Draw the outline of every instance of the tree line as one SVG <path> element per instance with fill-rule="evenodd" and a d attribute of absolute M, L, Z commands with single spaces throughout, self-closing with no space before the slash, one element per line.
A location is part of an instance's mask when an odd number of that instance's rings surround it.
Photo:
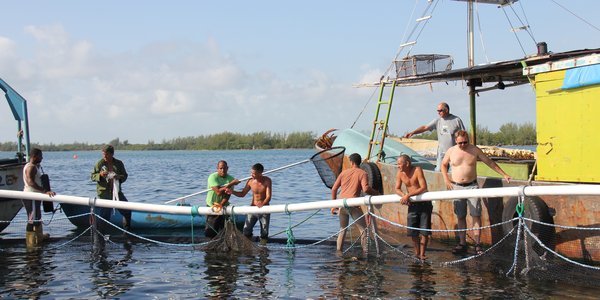
<path fill-rule="evenodd" d="M 157 143 L 151 139 L 145 144 L 135 144 L 131 143 L 127 140 L 123 140 L 116 138 L 106 143 L 113 146 L 118 150 L 231 150 L 254 149 L 307 149 L 313 147 L 317 134 L 310 132 L 276 133 L 262 131 L 250 134 L 244 134 L 228 132 L 190 137 L 179 137 L 167 140 Z M 93 144 L 87 143 L 76 142 L 67 144 L 42 144 L 32 143 L 32 147 L 36 147 L 46 151 L 75 151 L 96 150 L 101 149 L 104 144 Z M 17 148 L 15 142 L 5 142 L 0 144 L 0 151 L 13 151 Z"/>
<path fill-rule="evenodd" d="M 523 124 L 508 123 L 501 126 L 498 132 L 491 132 L 487 127 L 477 126 L 476 129 L 477 144 L 482 145 L 534 145 L 537 143 L 536 138 L 536 129 L 533 123 L 528 122 Z M 413 136 L 417 138 L 437 140 L 437 135 L 436 131 L 432 131 Z"/>
<path fill-rule="evenodd" d="M 191 137 L 178 137 L 157 143 L 151 140 L 144 144 L 134 144 L 116 137 L 107 143 L 119 150 L 234 150 L 257 149 L 307 149 L 312 148 L 317 137 L 317 133 L 309 132 L 277 133 L 263 131 L 249 134 L 244 134 L 228 132 Z M 536 145 L 536 133 L 535 126 L 531 123 L 526 123 L 519 125 L 512 123 L 508 123 L 501 126 L 498 132 L 490 132 L 487 127 L 477 126 L 477 143 L 481 145 Z M 46 151 L 87 151 L 99 150 L 104 144 L 94 144 L 77 142 L 66 144 L 42 144 L 32 143 L 32 147 L 36 147 Z M 0 143 L 0 151 L 13 151 L 17 148 L 15 142 Z M 416 135 L 415 138 L 419 138 L 437 140 L 437 133 L 433 131 Z"/>

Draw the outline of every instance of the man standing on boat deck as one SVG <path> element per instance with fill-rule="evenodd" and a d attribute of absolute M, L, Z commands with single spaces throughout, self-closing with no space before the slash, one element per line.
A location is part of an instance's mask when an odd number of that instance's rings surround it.
<path fill-rule="evenodd" d="M 128 174 L 122 161 L 118 159 L 114 158 L 114 147 L 111 145 L 105 145 L 102 149 L 103 158 L 96 163 L 91 174 L 91 180 L 96 182 L 97 195 L 99 199 L 127 201 L 127 199 L 122 192 L 121 188 L 121 184 L 127 180 Z M 131 210 L 119 209 L 118 211 L 123 215 L 123 227 L 125 230 L 129 230 L 131 225 Z M 112 209 L 106 208 L 98 208 L 99 214 L 100 216 L 108 221 L 112 212 Z"/>
<path fill-rule="evenodd" d="M 401 196 L 401 204 L 408 205 L 407 220 L 407 226 L 414 228 L 431 229 L 431 216 L 433 207 L 431 201 L 419 202 L 410 202 L 409 197 L 417 195 L 427 192 L 427 185 L 422 168 L 418 166 L 412 166 L 409 155 L 403 154 L 398 157 L 397 162 L 398 169 L 396 179 L 395 189 L 397 194 Z M 412 238 L 416 257 L 421 260 L 426 260 L 425 252 L 431 235 L 431 231 L 408 229 L 407 234 Z M 406 187 L 406 193 L 402 189 L 403 183 Z"/>
<path fill-rule="evenodd" d="M 485 155 L 477 146 L 469 144 L 468 132 L 461 130 L 455 134 L 455 139 L 456 145 L 447 150 L 442 162 L 442 172 L 446 186 L 448 190 L 462 190 L 475 189 L 479 188 L 477 181 L 477 160 L 480 160 L 498 173 L 503 176 L 506 181 L 510 183 L 511 177 L 506 173 L 492 160 Z M 456 199 L 454 202 L 454 210 L 458 220 L 457 225 L 458 229 L 466 229 L 466 223 L 467 205 L 473 221 L 473 226 L 476 228 L 481 227 L 481 198 L 469 198 L 467 199 Z M 466 252 L 467 248 L 465 231 L 458 232 L 459 238 L 459 244 L 453 249 L 453 253 L 459 254 Z M 475 249 L 477 254 L 481 254 L 483 250 L 480 244 L 480 237 L 481 229 L 474 230 Z M 452 179 L 448 176 L 448 167 L 452 168 Z"/>
<path fill-rule="evenodd" d="M 460 130 L 465 130 L 464 124 L 460 118 L 450 113 L 450 109 L 448 103 L 442 102 L 437 105 L 437 112 L 439 117 L 427 124 L 419 127 L 413 131 L 408 133 L 403 137 L 409 138 L 414 135 L 429 131 L 437 130 L 438 145 L 435 171 L 441 171 L 441 162 L 447 150 L 451 147 L 455 145 L 454 138 L 455 133 Z"/>
<path fill-rule="evenodd" d="M 245 187 L 240 191 L 232 191 L 233 194 L 238 197 L 245 197 L 250 190 L 252 190 L 252 201 L 251 206 L 255 206 L 260 208 L 269 204 L 271 199 L 272 186 L 272 182 L 270 178 L 262 175 L 264 168 L 262 164 L 258 163 L 252 166 L 251 171 L 251 179 L 247 181 Z M 243 233 L 247 238 L 252 238 L 253 232 L 253 228 L 258 220 L 260 223 L 260 243 L 264 245 L 267 243 L 270 219 L 270 214 L 247 214 L 243 229 Z"/>
<path fill-rule="evenodd" d="M 217 163 L 217 172 L 213 173 L 208 177 L 207 184 L 209 190 L 207 194 L 206 203 L 208 207 L 211 207 L 214 212 L 219 213 L 218 215 L 207 215 L 205 230 L 205 236 L 211 238 L 215 237 L 219 231 L 221 231 L 224 227 L 225 216 L 221 214 L 223 208 L 229 205 L 228 201 L 232 193 L 232 187 L 240 183 L 241 182 L 227 173 L 228 169 L 227 161 L 222 160 Z"/>
<path fill-rule="evenodd" d="M 24 187 L 24 192 L 29 192 L 44 193 L 51 197 L 55 196 L 55 192 L 45 189 L 42 183 L 41 176 L 43 172 L 41 167 L 41 163 L 43 159 L 43 155 L 41 150 L 37 148 L 33 148 L 30 152 L 29 162 L 25 166 L 23 169 Z M 48 235 L 44 235 L 41 220 L 41 201 L 29 200 L 22 200 L 23 205 L 26 209 L 28 221 L 26 227 L 26 243 L 28 247 L 35 247 L 44 239 L 48 238 Z"/>
<path fill-rule="evenodd" d="M 360 154 L 354 153 L 349 156 L 351 167 L 341 172 L 331 189 L 331 197 L 333 201 L 338 198 L 337 192 L 341 187 L 340 198 L 355 198 L 361 196 L 361 192 L 371 195 L 378 195 L 379 193 L 371 187 L 368 186 L 368 182 L 367 173 L 359 167 L 362 160 Z M 337 241 L 337 251 L 342 251 L 346 232 L 349 222 L 349 215 L 352 215 L 359 227 L 360 231 L 361 244 L 364 253 L 367 251 L 366 234 L 365 235 L 366 225 L 365 218 L 360 218 L 363 214 L 362 210 L 358 207 L 350 207 L 346 208 L 331 208 L 331 214 L 339 213 L 340 232 Z"/>

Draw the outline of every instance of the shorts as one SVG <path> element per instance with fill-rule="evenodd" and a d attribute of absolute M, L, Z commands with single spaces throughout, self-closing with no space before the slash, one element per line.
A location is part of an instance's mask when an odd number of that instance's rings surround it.
<path fill-rule="evenodd" d="M 431 229 L 431 218 L 433 206 L 432 206 L 431 202 L 419 202 L 417 203 L 412 203 L 408 206 L 407 219 L 407 226 L 414 228 Z M 420 234 L 424 236 L 431 235 L 431 231 L 421 230 L 407 229 L 407 236 L 416 237 Z"/>
<path fill-rule="evenodd" d="M 469 212 L 472 217 L 480 217 L 482 208 L 481 207 L 481 198 L 464 198 L 462 199 L 456 199 L 454 202 L 454 212 L 458 218 L 465 218 L 467 214 L 467 205 L 469 208 Z M 478 189 L 479 187 L 475 179 L 473 182 L 465 186 L 454 183 L 452 183 L 454 190 L 463 190 Z"/>

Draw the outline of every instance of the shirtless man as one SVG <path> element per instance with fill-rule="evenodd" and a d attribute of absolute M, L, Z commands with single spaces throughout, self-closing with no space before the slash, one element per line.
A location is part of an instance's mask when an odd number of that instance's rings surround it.
<path fill-rule="evenodd" d="M 404 154 L 398 157 L 397 162 L 398 172 L 397 170 L 395 190 L 397 194 L 401 196 L 401 204 L 408 205 L 407 222 L 407 226 L 414 228 L 431 229 L 431 216 L 433 207 L 431 202 L 410 202 L 409 197 L 417 195 L 427 192 L 427 185 L 422 168 L 417 166 L 412 166 L 409 155 Z M 408 229 L 407 234 L 412 237 L 416 257 L 421 260 L 426 260 L 425 252 L 431 235 L 431 231 L 421 230 L 423 231 Z M 402 189 L 402 185 L 406 185 L 406 193 Z"/>
<path fill-rule="evenodd" d="M 247 181 L 245 187 L 240 191 L 232 191 L 233 194 L 238 197 L 245 197 L 248 192 L 252 189 L 252 206 L 256 206 L 260 208 L 266 205 L 269 205 L 271 198 L 272 186 L 272 182 L 270 178 L 262 175 L 264 168 L 262 164 L 258 163 L 251 167 L 251 179 Z M 261 226 L 260 239 L 261 244 L 266 244 L 268 237 L 270 214 L 248 214 L 243 228 L 243 233 L 246 237 L 251 238 L 253 234 L 253 229 L 257 221 L 259 221 Z"/>
<path fill-rule="evenodd" d="M 484 154 L 477 146 L 469 144 L 468 132 L 461 130 L 455 134 L 456 145 L 450 148 L 446 153 L 442 162 L 442 173 L 444 177 L 445 184 L 448 190 L 459 190 L 478 189 L 476 166 L 478 160 L 480 160 L 498 173 L 503 176 L 506 181 L 510 183 L 511 177 L 506 173 L 493 161 Z M 466 229 L 466 223 L 467 205 L 473 221 L 473 226 L 478 229 L 481 225 L 481 200 L 478 198 L 470 198 L 466 199 L 456 199 L 454 202 L 454 210 L 458 220 L 457 225 L 458 229 Z M 467 248 L 465 230 L 459 233 L 459 244 L 453 249 L 453 253 L 458 254 L 466 252 Z M 483 253 L 483 249 L 480 245 L 480 237 L 481 229 L 474 230 L 475 250 L 477 254 Z M 448 174 L 448 167 L 452 167 L 452 180 Z"/>

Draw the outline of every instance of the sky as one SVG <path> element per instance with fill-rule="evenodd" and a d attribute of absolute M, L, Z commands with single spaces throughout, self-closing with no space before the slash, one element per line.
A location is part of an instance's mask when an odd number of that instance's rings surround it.
<path fill-rule="evenodd" d="M 376 107 L 375 88 L 356 88 L 359 83 L 375 83 L 387 70 L 426 5 L 426 0 L 406 0 L 358 1 L 353 0 L 305 1 L 112 1 L 23 1 L 3 1 L 0 23 L 0 77 L 27 99 L 32 143 L 106 143 L 115 138 L 132 143 L 162 142 L 173 138 L 213 134 L 227 131 L 247 134 L 262 131 L 281 133 L 308 131 L 320 134 L 331 128 L 353 128 L 369 132 Z M 481 4 L 476 6 L 476 64 L 519 58 L 536 53 L 536 42 L 545 41 L 552 52 L 600 47 L 600 21 L 595 17 L 600 8 L 600 0 L 522 0 L 510 8 L 499 8 L 495 5 Z M 469 117 L 468 90 L 464 82 L 396 89 L 390 124 L 390 133 L 403 134 L 434 119 L 439 101 L 448 101 L 452 112 L 467 121 Z M 457 1 L 436 0 L 432 16 L 409 54 L 448 54 L 454 56 L 454 68 L 466 67 L 466 3 Z M 496 132 L 502 124 L 535 122 L 535 98 L 531 85 L 483 93 L 477 100 L 477 123 Z M 0 130 L 0 142 L 15 141 L 16 129 L 8 105 L 3 105 L 0 112 L 4 125 Z M 511 28 L 520 26 L 519 19 L 531 27 L 532 36 L 524 31 L 512 32 Z"/>

